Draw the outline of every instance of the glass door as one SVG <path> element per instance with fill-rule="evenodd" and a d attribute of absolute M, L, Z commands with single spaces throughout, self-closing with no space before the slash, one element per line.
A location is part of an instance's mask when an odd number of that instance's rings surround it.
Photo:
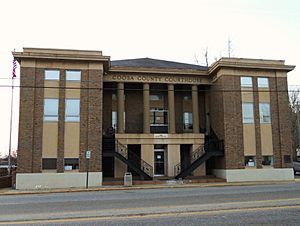
<path fill-rule="evenodd" d="M 165 150 L 163 149 L 155 149 L 154 154 L 154 175 L 157 176 L 161 176 L 165 175 Z"/>

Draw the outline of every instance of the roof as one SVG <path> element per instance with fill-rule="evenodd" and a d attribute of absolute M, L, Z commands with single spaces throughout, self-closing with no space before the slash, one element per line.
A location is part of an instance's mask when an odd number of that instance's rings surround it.
<path fill-rule="evenodd" d="M 152 68 L 171 69 L 181 69 L 200 70 L 207 70 L 208 68 L 204 66 L 197 65 L 184 63 L 170 61 L 162 60 L 147 58 L 139 58 L 135 59 L 117 60 L 111 61 L 111 66 L 114 67 L 133 67 L 148 68 Z"/>

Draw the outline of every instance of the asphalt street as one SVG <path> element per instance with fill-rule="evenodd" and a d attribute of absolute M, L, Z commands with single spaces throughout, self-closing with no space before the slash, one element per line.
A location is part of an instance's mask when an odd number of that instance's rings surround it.
<path fill-rule="evenodd" d="M 268 185 L 212 187 L 200 188 L 177 188 L 109 191 L 45 194 L 0 196 L 0 225 L 58 225 L 147 225 L 197 225 L 201 224 L 210 225 L 227 224 L 242 225 L 253 224 L 282 225 L 300 225 L 300 183 L 283 183 Z"/>

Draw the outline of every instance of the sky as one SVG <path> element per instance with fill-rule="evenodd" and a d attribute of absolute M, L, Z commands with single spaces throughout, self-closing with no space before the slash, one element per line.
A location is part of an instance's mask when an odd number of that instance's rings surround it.
<path fill-rule="evenodd" d="M 291 88 L 300 86 L 300 0 L 294 0 L 152 0 L 102 0 L 0 0 L 0 102 L 2 107 L 0 121 L 0 154 L 8 153 L 9 146 L 11 99 L 12 89 L 4 86 L 11 85 L 12 59 L 11 50 L 22 51 L 22 47 L 58 48 L 96 50 L 102 50 L 104 55 L 111 56 L 111 60 L 147 57 L 151 58 L 205 65 L 204 53 L 207 47 L 208 51 L 209 65 L 217 59 L 228 56 L 228 40 L 231 40 L 232 57 L 286 60 L 286 64 L 299 66 L 293 71 L 289 73 L 288 81 Z M 17 150 L 18 123 L 19 89 L 15 87 L 13 100 L 12 135 L 12 150 Z M 19 82 L 19 68 L 15 82 L 17 86 Z"/>

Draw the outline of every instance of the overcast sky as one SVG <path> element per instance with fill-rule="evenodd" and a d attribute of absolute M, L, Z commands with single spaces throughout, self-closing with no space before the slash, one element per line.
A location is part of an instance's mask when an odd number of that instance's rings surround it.
<path fill-rule="evenodd" d="M 227 45 L 228 37 L 232 42 L 233 57 L 276 59 L 286 60 L 286 64 L 300 65 L 300 0 L 188 0 L 184 1 L 168 0 L 127 0 L 102 0 L 12 0 L 0 0 L 0 27 L 1 31 L 0 54 L 0 85 L 6 85 L 11 83 L 12 57 L 11 52 L 14 48 L 21 52 L 23 47 L 60 48 L 102 50 L 104 55 L 111 56 L 111 60 L 146 57 L 191 63 L 195 63 L 195 55 L 200 64 L 205 64 L 204 51 L 208 47 L 209 63 L 223 56 L 228 56 Z M 7 153 L 9 144 L 9 129 L 11 88 L 0 87 L 1 116 L 0 121 L 0 153 Z M 18 109 L 18 100 L 19 90 L 15 88 L 12 149 L 17 149 Z M 293 72 L 289 73 L 289 85 L 300 85 L 300 69 L 296 68 Z"/>

